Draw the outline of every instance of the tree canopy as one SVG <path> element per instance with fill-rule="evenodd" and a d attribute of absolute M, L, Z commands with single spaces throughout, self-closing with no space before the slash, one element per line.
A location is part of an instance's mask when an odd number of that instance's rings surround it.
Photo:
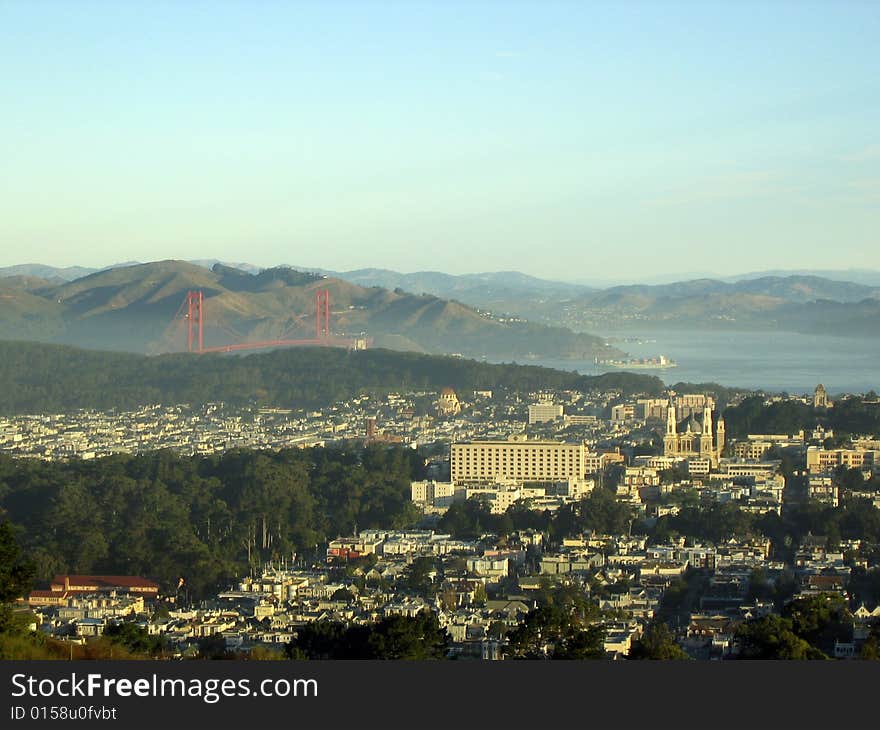
<path fill-rule="evenodd" d="M 605 632 L 601 625 L 588 622 L 573 606 L 554 603 L 540 606 L 529 612 L 526 616 L 524 622 L 508 633 L 507 656 L 512 659 L 550 659 L 563 660 L 600 659 L 604 657 L 603 645 Z"/>
<path fill-rule="evenodd" d="M 357 528 L 410 526 L 421 515 L 410 501 L 410 480 L 419 476 L 423 459 L 410 449 L 375 445 L 356 449 L 295 449 L 273 452 L 238 450 L 205 457 L 183 457 L 167 451 L 136 455 L 118 455 L 90 461 L 50 462 L 0 457 L 0 505 L 20 534 L 21 545 L 42 581 L 62 572 L 144 575 L 171 589 L 182 576 L 192 598 L 228 585 L 228 581 L 247 572 L 250 564 L 302 554 L 312 559 L 316 546 Z M 22 588 L 15 580 L 5 583 L 14 593 Z"/>
<path fill-rule="evenodd" d="M 735 438 L 744 438 L 747 434 L 772 433 L 794 434 L 803 429 L 811 429 L 818 425 L 834 431 L 836 436 L 880 432 L 880 406 L 868 396 L 849 396 L 835 401 L 832 408 L 815 408 L 810 404 L 794 400 L 782 400 L 769 403 L 764 402 L 764 396 L 756 395 L 745 399 L 735 406 L 728 407 L 723 413 L 728 435 Z"/>
<path fill-rule="evenodd" d="M 0 523 L 0 632 L 7 630 L 11 624 L 11 604 L 30 590 L 34 572 L 33 566 L 23 558 L 12 525 L 7 519 Z"/>
<path fill-rule="evenodd" d="M 671 631 L 665 623 L 655 621 L 649 624 L 645 629 L 640 638 L 634 641 L 626 658 L 636 660 L 686 660 L 690 659 L 687 653 L 677 644 Z"/>
<path fill-rule="evenodd" d="M 852 639 L 852 619 L 844 598 L 836 594 L 823 593 L 818 595 L 798 597 L 785 604 L 781 615 L 772 615 L 751 619 L 740 625 L 736 635 L 740 659 L 791 659 L 796 660 L 827 659 L 833 654 L 835 641 L 848 641 Z"/>
<path fill-rule="evenodd" d="M 440 627 L 437 616 L 429 611 L 422 611 L 413 617 L 395 615 L 386 617 L 371 625 L 348 625 L 339 622 L 317 621 L 307 624 L 297 631 L 296 637 L 287 647 L 288 656 L 295 659 L 367 659 L 412 660 L 442 659 L 446 656 L 449 640 L 447 632 Z"/>
<path fill-rule="evenodd" d="M 540 388 L 594 390 L 660 394 L 664 386 L 655 376 L 620 372 L 590 376 L 542 367 L 487 363 L 469 359 L 376 349 L 353 351 L 330 347 L 298 347 L 246 355 L 207 354 L 198 356 L 190 354 L 149 356 L 86 350 L 64 346 L 33 343 L 0 341 L 0 413 L 66 412 L 78 409 L 132 409 L 142 405 L 223 402 L 233 405 L 265 405 L 290 408 L 322 406 L 369 392 L 438 390 L 446 385 L 465 392 L 478 388 L 527 392 Z"/>

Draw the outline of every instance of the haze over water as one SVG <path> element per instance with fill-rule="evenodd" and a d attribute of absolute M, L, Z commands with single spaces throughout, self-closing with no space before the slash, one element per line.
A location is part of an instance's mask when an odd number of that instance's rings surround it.
<path fill-rule="evenodd" d="M 678 362 L 678 367 L 663 370 L 653 369 L 631 371 L 658 376 L 667 384 L 679 382 L 716 382 L 722 385 L 790 393 L 811 392 L 819 382 L 823 383 L 830 393 L 880 391 L 880 342 L 876 339 L 843 338 L 783 332 L 681 331 L 630 332 L 605 335 L 612 344 L 634 357 L 650 357 L 662 354 Z M 588 374 L 620 370 L 616 368 L 599 367 L 592 362 L 556 360 L 520 361 L 524 364 L 536 364 Z M 630 341 L 620 341 L 616 338 L 626 338 Z"/>

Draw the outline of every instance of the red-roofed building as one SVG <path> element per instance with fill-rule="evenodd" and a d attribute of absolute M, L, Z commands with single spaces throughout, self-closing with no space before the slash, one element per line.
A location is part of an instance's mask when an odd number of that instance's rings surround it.
<path fill-rule="evenodd" d="M 136 593 L 151 596 L 157 595 L 159 588 L 158 584 L 145 578 L 134 576 L 106 576 L 84 575 L 56 575 L 50 583 L 50 591 L 57 593 L 66 592 L 70 594 L 103 592 L 114 591 Z"/>
<path fill-rule="evenodd" d="M 30 606 L 62 606 L 66 605 L 67 601 L 71 594 L 66 591 L 34 590 L 27 596 L 26 601 Z"/>
<path fill-rule="evenodd" d="M 77 595 L 114 592 L 135 594 L 148 598 L 157 596 L 159 588 L 158 584 L 145 578 L 134 576 L 56 575 L 51 582 L 49 590 L 33 590 L 25 600 L 31 606 L 67 606 L 68 599 Z"/>
<path fill-rule="evenodd" d="M 836 593 L 846 596 L 846 590 L 847 577 L 843 575 L 832 575 L 812 574 L 804 577 L 802 581 L 802 593 L 808 595 L 815 595 L 821 593 Z"/>

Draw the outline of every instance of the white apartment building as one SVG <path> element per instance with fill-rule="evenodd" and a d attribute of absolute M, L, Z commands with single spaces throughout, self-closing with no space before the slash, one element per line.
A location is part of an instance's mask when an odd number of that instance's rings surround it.
<path fill-rule="evenodd" d="M 711 462 L 710 458 L 692 457 L 687 459 L 687 463 L 688 473 L 692 476 L 707 476 L 710 474 L 711 466 Z"/>
<path fill-rule="evenodd" d="M 411 501 L 420 504 L 429 504 L 435 506 L 448 506 L 453 500 L 455 493 L 455 487 L 453 483 L 449 482 L 439 482 L 431 480 L 425 481 L 417 481 L 411 482 Z"/>
<path fill-rule="evenodd" d="M 808 479 L 808 499 L 826 503 L 836 508 L 839 504 L 839 489 L 834 485 L 831 477 L 818 474 L 813 474 Z"/>
<path fill-rule="evenodd" d="M 469 487 L 461 490 L 461 495 L 466 499 L 481 496 L 485 498 L 489 505 L 491 514 L 504 514 L 508 508 L 526 496 L 522 487 Z M 532 497 L 544 497 L 544 489 L 538 490 L 528 490 Z"/>
<path fill-rule="evenodd" d="M 634 420 L 636 417 L 636 405 L 629 403 L 624 403 L 613 406 L 611 410 L 611 420 L 615 423 L 623 423 Z"/>
<path fill-rule="evenodd" d="M 546 402 L 529 405 L 528 410 L 528 424 L 550 422 L 563 417 L 563 406 L 556 404 Z"/>
<path fill-rule="evenodd" d="M 730 477 L 743 476 L 749 476 L 759 478 L 765 478 L 775 474 L 778 470 L 781 463 L 779 460 L 767 461 L 756 461 L 732 459 L 722 459 L 719 468 L 719 472 Z"/>

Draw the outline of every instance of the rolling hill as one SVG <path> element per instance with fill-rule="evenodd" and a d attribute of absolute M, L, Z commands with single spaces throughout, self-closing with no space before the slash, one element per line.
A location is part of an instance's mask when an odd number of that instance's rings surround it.
<path fill-rule="evenodd" d="M 377 345 L 404 350 L 459 353 L 494 358 L 564 357 L 593 358 L 602 342 L 572 338 L 571 332 L 648 332 L 659 329 L 700 329 L 774 330 L 856 336 L 880 336 L 880 279 L 869 272 L 771 272 L 747 277 L 701 278 L 670 283 L 616 286 L 602 289 L 537 278 L 516 271 L 455 275 L 432 271 L 405 273 L 378 268 L 343 271 L 282 267 L 263 269 L 248 263 L 226 264 L 213 259 L 174 263 L 177 268 L 173 275 L 159 264 L 118 265 L 98 271 L 78 267 L 58 268 L 34 264 L 0 268 L 0 314 L 0 337 L 22 337 L 141 350 L 145 334 L 151 353 L 173 348 L 161 324 L 173 317 L 187 288 L 200 288 L 209 296 L 214 328 L 207 326 L 212 344 L 306 334 L 314 328 L 309 322 L 314 307 L 312 282 L 325 281 L 333 296 L 334 330 L 351 334 L 368 333 Z M 112 316 L 122 308 L 126 317 Z"/>
<path fill-rule="evenodd" d="M 425 271 L 406 274 L 384 269 L 361 269 L 341 272 L 321 272 L 363 286 L 379 286 L 390 289 L 402 289 L 409 292 L 431 294 L 444 298 L 457 300 L 474 307 L 500 313 L 516 313 L 528 315 L 530 305 L 539 305 L 549 300 L 565 300 L 594 290 L 586 286 L 537 278 L 515 271 L 452 275 L 440 272 Z"/>
<path fill-rule="evenodd" d="M 96 269 L 78 266 L 64 267 L 57 267 L 40 264 L 21 264 L 4 267 L 0 267 L 0 278 L 19 276 L 43 278 L 47 280 L 70 281 L 95 272 Z"/>
<path fill-rule="evenodd" d="M 478 389 L 508 389 L 527 392 L 542 388 L 586 390 L 619 390 L 625 393 L 659 394 L 664 388 L 662 381 L 652 375 L 616 372 L 591 376 L 529 365 L 491 364 L 463 358 L 376 349 L 349 351 L 341 348 L 303 347 L 256 352 L 239 356 L 213 353 L 197 357 L 186 354 L 169 354 L 150 357 L 132 353 L 99 351 L 44 343 L 0 341 L 0 414 L 64 412 L 80 409 L 129 409 L 152 404 L 203 404 L 221 401 L 236 405 L 256 404 L 279 407 L 319 407 L 366 392 L 413 390 L 437 391 L 448 385 L 463 393 Z"/>
<path fill-rule="evenodd" d="M 722 279 L 702 278 L 663 284 L 624 285 L 598 289 L 569 283 L 544 280 L 516 272 L 498 272 L 455 276 L 438 272 L 401 273 L 382 269 L 366 269 L 333 273 L 336 277 L 368 286 L 376 285 L 452 298 L 479 309 L 579 331 L 649 330 L 664 328 L 765 330 L 769 329 L 856 336 L 880 334 L 880 277 L 860 276 L 857 282 L 808 273 L 768 275 Z"/>
<path fill-rule="evenodd" d="M 535 321 L 554 322 L 576 330 L 619 331 L 629 329 L 643 331 L 668 328 L 754 330 L 781 330 L 822 334 L 880 336 L 880 288 L 856 283 L 838 281 L 812 276 L 785 276 L 726 282 L 711 279 L 702 279 L 659 285 L 618 286 L 561 300 L 549 300 L 522 314 Z"/>
<path fill-rule="evenodd" d="M 376 346 L 436 353 L 450 353 L 495 359 L 527 359 L 531 357 L 590 359 L 618 352 L 593 335 L 571 333 L 568 329 L 495 317 L 460 303 L 429 294 L 416 295 L 375 286 L 365 287 L 339 279 L 282 267 L 252 272 L 216 263 L 211 269 L 183 261 L 164 261 L 105 269 L 68 282 L 21 276 L 0 279 L 0 337 L 70 344 L 95 348 L 154 353 L 179 351 L 184 347 L 183 320 L 177 315 L 187 291 L 202 290 L 205 298 L 205 347 L 220 346 L 237 342 L 314 336 L 315 291 L 328 288 L 331 298 L 331 331 L 339 336 L 370 336 Z"/>

